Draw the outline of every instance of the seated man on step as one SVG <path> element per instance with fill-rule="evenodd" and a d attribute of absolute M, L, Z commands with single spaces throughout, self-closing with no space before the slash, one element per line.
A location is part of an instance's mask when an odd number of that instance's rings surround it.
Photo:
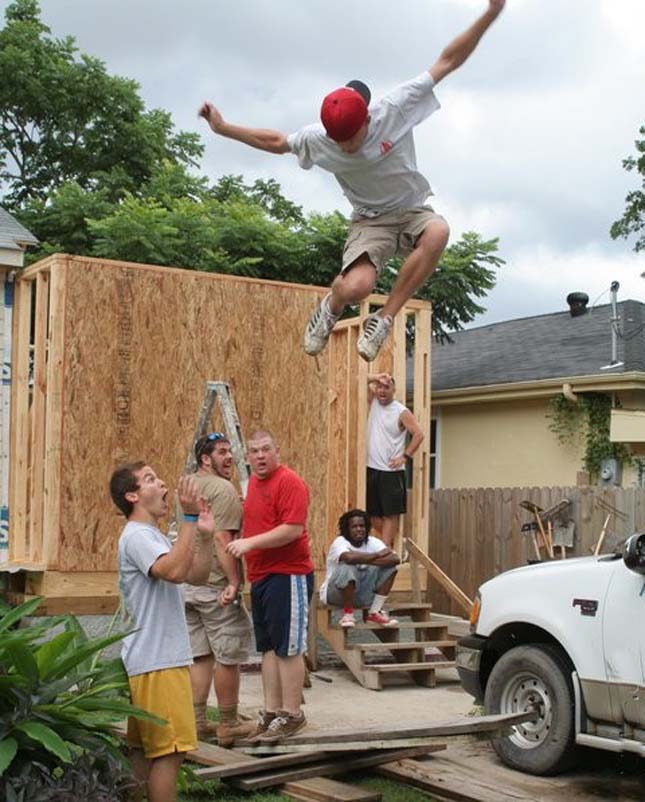
<path fill-rule="evenodd" d="M 390 618 L 383 606 L 394 582 L 400 559 L 380 538 L 369 535 L 370 525 L 367 513 L 359 509 L 354 509 L 342 514 L 338 523 L 339 534 L 331 545 L 327 557 L 326 578 L 319 591 L 322 603 L 344 608 L 340 623 L 341 627 L 351 627 L 355 625 L 354 611 L 356 607 L 370 608 L 364 618 L 368 622 L 386 626 L 398 623 L 395 619 Z"/>

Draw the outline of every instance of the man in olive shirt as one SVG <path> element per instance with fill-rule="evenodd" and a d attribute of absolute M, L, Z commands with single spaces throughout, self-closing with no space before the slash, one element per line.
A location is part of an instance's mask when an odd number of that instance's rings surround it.
<path fill-rule="evenodd" d="M 211 433 L 200 438 L 195 445 L 195 455 L 198 467 L 196 477 L 199 490 L 212 510 L 215 526 L 213 562 L 207 585 L 198 586 L 185 585 L 186 616 L 194 662 L 190 670 L 198 735 L 203 738 L 216 735 L 221 746 L 231 746 L 236 738 L 244 738 L 253 728 L 253 723 L 239 720 L 238 711 L 240 679 L 240 664 L 248 660 L 251 638 L 250 619 L 241 599 L 242 577 L 240 561 L 226 552 L 226 547 L 235 537 L 241 528 L 242 514 L 241 501 L 231 481 L 233 462 L 230 442 L 222 433 Z M 220 717 L 217 726 L 206 720 L 206 706 L 212 680 L 214 685 Z"/>

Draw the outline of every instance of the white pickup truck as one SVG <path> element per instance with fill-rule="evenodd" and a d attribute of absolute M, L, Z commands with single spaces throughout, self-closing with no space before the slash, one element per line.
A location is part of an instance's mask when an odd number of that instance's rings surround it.
<path fill-rule="evenodd" d="M 531 774 L 547 775 L 564 771 L 574 763 L 577 744 L 616 752 L 629 751 L 645 757 L 645 534 L 633 534 L 626 542 L 622 554 L 552 561 L 510 570 L 481 585 L 471 616 L 471 634 L 457 642 L 456 662 L 462 684 L 490 714 L 535 710 L 537 718 L 492 737 L 493 748 L 507 765 Z"/>

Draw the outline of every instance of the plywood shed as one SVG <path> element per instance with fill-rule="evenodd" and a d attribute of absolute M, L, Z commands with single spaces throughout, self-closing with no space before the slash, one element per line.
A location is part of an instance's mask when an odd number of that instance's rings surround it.
<path fill-rule="evenodd" d="M 29 267 L 16 280 L 13 357 L 9 559 L 14 597 L 44 594 L 46 611 L 107 612 L 117 606 L 116 551 L 123 520 L 112 505 L 107 490 L 109 477 L 116 464 L 134 458 L 146 458 L 171 485 L 182 470 L 207 380 L 218 379 L 231 383 L 245 435 L 260 425 L 271 428 L 280 444 L 284 461 L 302 475 L 312 491 L 309 527 L 317 570 L 324 570 L 324 555 L 339 515 L 349 507 L 364 503 L 365 403 L 367 367 L 353 349 L 359 320 L 341 323 L 328 350 L 316 360 L 304 354 L 301 343 L 304 324 L 325 289 L 153 266 L 57 255 Z M 411 301 L 387 350 L 369 370 L 394 370 L 399 387 L 405 387 L 405 321 L 414 320 L 420 346 L 417 350 L 418 417 L 429 427 L 429 305 Z M 424 550 L 427 545 L 427 439 L 415 460 L 415 487 L 424 491 L 414 495 L 414 535 Z M 411 586 L 409 574 L 402 576 L 402 588 Z"/>

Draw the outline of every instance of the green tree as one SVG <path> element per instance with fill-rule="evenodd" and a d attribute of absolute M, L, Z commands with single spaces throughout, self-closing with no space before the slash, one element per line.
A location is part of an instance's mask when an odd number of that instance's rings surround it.
<path fill-rule="evenodd" d="M 638 234 L 645 229 L 645 125 L 638 130 L 641 138 L 635 141 L 637 155 L 626 158 L 623 162 L 623 167 L 628 171 L 636 171 L 640 176 L 640 188 L 631 190 L 627 195 L 625 200 L 626 206 L 622 217 L 611 225 L 610 233 L 613 239 L 621 237 L 626 239 L 633 234 Z M 645 233 L 641 233 L 637 239 L 634 246 L 635 251 L 645 250 Z"/>
<path fill-rule="evenodd" d="M 45 201 L 50 194 L 70 181 L 76 182 L 81 189 L 101 190 L 113 201 L 136 190 L 149 179 L 157 162 L 168 160 L 185 165 L 195 164 L 204 151 L 196 134 L 174 131 L 170 115 L 161 109 L 146 111 L 135 81 L 109 75 L 100 60 L 78 52 L 73 38 L 55 39 L 41 21 L 38 0 L 14 0 L 5 11 L 6 25 L 0 32 L 0 181 L 5 189 L 3 205 L 18 212 L 27 202 Z"/>
<path fill-rule="evenodd" d="M 496 285 L 496 271 L 505 261 L 497 255 L 499 239 L 484 241 L 476 232 L 466 232 L 459 241 L 447 247 L 433 276 L 414 296 L 431 302 L 433 307 L 432 322 L 433 333 L 439 341 L 449 340 L 449 332 L 458 330 L 486 309 L 476 301 L 483 298 Z M 382 273 L 376 290 L 388 294 L 394 283 L 401 260 L 392 261 Z"/>

